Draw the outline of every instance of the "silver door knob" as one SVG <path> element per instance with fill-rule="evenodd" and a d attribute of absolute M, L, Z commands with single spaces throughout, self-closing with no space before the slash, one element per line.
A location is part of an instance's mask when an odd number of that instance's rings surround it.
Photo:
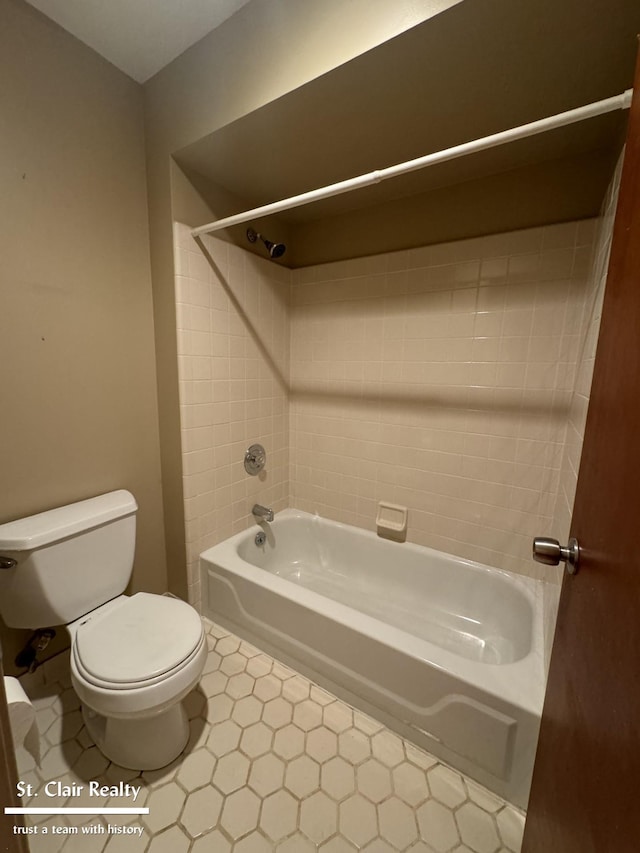
<path fill-rule="evenodd" d="M 536 537 L 533 541 L 533 559 L 538 562 L 548 565 L 558 565 L 562 560 L 566 565 L 566 569 L 569 574 L 574 574 L 577 572 L 580 552 L 578 541 L 574 538 L 570 539 L 567 546 L 561 546 L 558 540 L 547 537 Z"/>

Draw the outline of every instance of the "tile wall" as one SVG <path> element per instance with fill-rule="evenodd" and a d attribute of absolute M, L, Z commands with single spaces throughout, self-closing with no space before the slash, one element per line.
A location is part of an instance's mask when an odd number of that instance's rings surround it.
<path fill-rule="evenodd" d="M 621 178 L 623 154 L 621 154 L 604 202 L 595 241 L 587 291 L 585 297 L 581 322 L 581 334 L 573 393 L 570 401 L 560 475 L 550 535 L 562 542 L 568 541 L 584 435 L 605 287 L 606 283 L 614 220 Z M 544 605 L 546 666 L 549 665 L 559 598 L 547 586 Z M 548 576 L 559 585 L 562 579 L 563 565 L 556 568 L 547 566 Z"/>
<path fill-rule="evenodd" d="M 177 320 L 189 600 L 198 607 L 200 603 L 198 553 L 252 524 L 251 507 L 257 502 L 280 511 L 288 506 L 288 467 L 289 303 L 290 271 L 217 239 L 204 237 L 200 246 L 191 238 L 188 227 L 175 224 L 175 240 Z M 268 451 L 268 462 L 263 472 L 255 477 L 246 475 L 243 465 L 245 449 L 254 442 L 261 442 Z"/>
<path fill-rule="evenodd" d="M 569 409 L 566 439 L 561 469 L 561 475 L 554 515 L 554 537 L 564 540 L 568 539 L 574 500 L 592 379 L 613 231 L 613 227 L 622 170 L 622 159 L 621 155 L 605 199 L 594 248 L 594 256 L 585 303 L 575 385 Z"/>
<path fill-rule="evenodd" d="M 308 268 L 293 272 L 291 316 L 291 505 L 364 528 L 374 529 L 377 501 L 386 500 L 409 507 L 408 540 L 527 575 L 544 576 L 530 558 L 531 536 L 551 529 L 558 488 L 567 420 L 575 376 L 596 220 L 586 220 Z"/>
<path fill-rule="evenodd" d="M 601 295 L 614 202 L 611 195 L 608 216 L 600 230 L 596 267 L 593 260 L 598 219 L 567 223 L 290 271 L 216 238 L 205 237 L 200 248 L 183 224 L 175 227 L 179 367 L 190 600 L 199 605 L 198 553 L 253 523 L 250 508 L 256 501 L 278 510 L 290 506 L 373 530 L 379 499 L 409 507 L 409 540 L 505 569 L 559 581 L 530 559 L 531 536 L 547 532 L 564 539 L 570 516 L 598 324 Z M 241 463 L 245 448 L 255 440 L 265 445 L 270 458 L 261 478 L 248 478 Z"/>

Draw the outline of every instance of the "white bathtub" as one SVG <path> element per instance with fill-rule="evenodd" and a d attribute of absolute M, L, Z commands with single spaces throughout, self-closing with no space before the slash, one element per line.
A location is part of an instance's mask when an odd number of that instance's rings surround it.
<path fill-rule="evenodd" d="M 522 808 L 527 802 L 544 692 L 542 583 L 408 543 L 399 544 L 384 540 L 371 533 L 291 509 L 279 513 L 273 523 L 255 526 L 201 554 L 205 614 L 273 652 L 405 736 Z M 268 534 L 264 546 L 255 545 L 255 535 L 263 530 Z"/>

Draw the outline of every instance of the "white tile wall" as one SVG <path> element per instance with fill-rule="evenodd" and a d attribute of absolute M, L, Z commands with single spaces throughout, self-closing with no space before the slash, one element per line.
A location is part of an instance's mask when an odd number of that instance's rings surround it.
<path fill-rule="evenodd" d="M 564 539 L 575 484 L 599 313 L 591 271 L 597 220 L 586 220 L 306 268 L 293 272 L 215 238 L 204 238 L 202 250 L 182 224 L 175 227 L 179 367 L 190 600 L 199 604 L 198 553 L 254 522 L 249 512 L 254 501 L 279 509 L 292 506 L 372 530 L 379 499 L 409 506 L 408 540 L 517 572 L 548 577 L 530 558 L 531 536 L 551 530 Z M 247 477 L 241 464 L 245 448 L 255 440 L 264 444 L 270 457 L 265 479 Z M 596 278 L 601 281 L 607 260 L 601 237 Z"/>
<path fill-rule="evenodd" d="M 176 294 L 181 415 L 189 600 L 198 607 L 200 601 L 198 553 L 253 523 L 251 508 L 257 501 L 278 511 L 288 506 L 288 458 L 289 271 L 217 239 L 204 237 L 201 248 L 191 237 L 188 227 L 175 223 Z M 258 440 L 267 450 L 266 468 L 258 477 L 247 476 L 243 466 L 245 448 Z"/>
<path fill-rule="evenodd" d="M 608 268 L 614 221 L 619 191 L 624 151 L 620 157 L 604 201 L 594 246 L 587 291 L 580 321 L 580 340 L 575 382 L 569 409 L 558 490 L 553 515 L 552 536 L 565 543 L 569 536 L 588 407 Z M 549 664 L 559 597 L 547 590 L 545 605 L 545 640 L 546 666 Z M 561 583 L 563 567 L 548 570 L 557 584 Z"/>
<path fill-rule="evenodd" d="M 373 530 L 379 499 L 409 506 L 408 540 L 507 569 L 538 576 L 538 566 L 530 560 L 531 536 L 551 528 L 576 365 L 595 223 L 592 219 L 308 268 L 293 273 L 291 320 L 291 503 L 296 507 Z"/>
<path fill-rule="evenodd" d="M 623 154 L 621 154 L 604 202 L 594 249 L 594 256 L 584 308 L 584 313 L 580 324 L 581 334 L 575 383 L 569 410 L 566 438 L 562 462 L 560 481 L 554 515 L 554 536 L 562 540 L 568 539 L 574 501 L 588 406 L 607 275 L 614 220 L 621 178 Z"/>

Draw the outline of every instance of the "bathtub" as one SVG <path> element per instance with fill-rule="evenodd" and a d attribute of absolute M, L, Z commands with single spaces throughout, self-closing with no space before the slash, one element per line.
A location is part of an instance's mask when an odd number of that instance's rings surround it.
<path fill-rule="evenodd" d="M 269 651 L 410 740 L 517 805 L 526 808 L 542 707 L 545 682 L 541 583 L 420 546 L 384 540 L 372 533 L 295 510 L 284 510 L 269 524 L 257 525 L 205 551 L 201 556 L 204 614 Z M 256 533 L 266 532 L 265 544 L 256 544 Z"/>

